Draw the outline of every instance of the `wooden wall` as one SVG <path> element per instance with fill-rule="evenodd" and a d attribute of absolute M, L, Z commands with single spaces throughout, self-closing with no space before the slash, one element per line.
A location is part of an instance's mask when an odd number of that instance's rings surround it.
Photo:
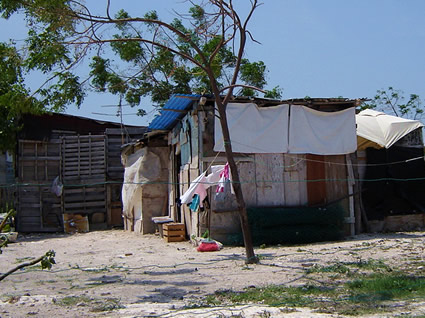
<path fill-rule="evenodd" d="M 345 155 L 331 156 L 284 154 L 236 154 L 236 159 L 242 185 L 242 189 L 247 207 L 279 207 L 322 206 L 335 202 L 340 202 L 346 212 L 347 222 L 352 222 L 353 213 L 350 214 L 350 203 L 349 196 L 353 189 L 353 185 L 348 182 L 349 172 Z M 182 164 L 179 170 L 180 194 L 184 193 L 188 188 L 191 181 L 212 164 L 224 164 L 226 160 L 223 154 L 218 154 L 213 151 L 214 119 L 210 112 L 199 111 L 196 118 L 199 122 L 193 121 L 194 117 L 190 113 L 182 120 L 188 122 L 193 128 L 190 136 L 186 135 L 185 143 L 192 143 L 192 160 L 187 160 L 188 164 Z M 181 206 L 181 218 L 186 225 L 187 234 L 200 236 L 208 226 L 212 237 L 218 239 L 224 235 L 239 232 L 236 198 L 230 191 L 217 197 L 212 189 L 210 190 L 209 197 L 211 209 L 204 212 L 191 212 L 187 206 Z M 178 147 L 179 141 L 174 138 L 174 145 Z M 169 137 L 178 135 L 176 131 L 171 133 Z M 350 228 L 347 227 L 347 234 L 355 234 L 350 232 Z M 194 158 L 195 152 L 199 157 Z M 187 155 L 181 157 L 187 158 Z"/>
<path fill-rule="evenodd" d="M 62 180 L 65 185 L 63 195 L 63 212 L 69 214 L 79 214 L 88 215 L 92 227 L 95 224 L 104 224 L 106 220 L 106 156 L 105 135 L 88 135 L 86 136 L 71 136 L 63 137 L 62 142 Z"/>
<path fill-rule="evenodd" d="M 133 139 L 142 138 L 146 128 L 128 128 L 123 139 L 119 129 L 110 128 L 104 134 L 94 135 L 79 135 L 74 131 L 51 130 L 51 141 L 19 140 L 17 159 L 18 175 L 18 182 L 28 184 L 17 189 L 18 230 L 24 232 L 63 231 L 62 214 L 79 214 L 88 215 L 90 223 L 90 230 L 102 229 L 108 226 L 122 226 L 122 215 L 121 192 L 123 177 L 123 168 L 121 164 L 121 145 Z M 62 197 L 56 197 L 51 191 L 52 182 L 57 176 L 61 177 L 64 188 Z"/>
<path fill-rule="evenodd" d="M 18 147 L 18 180 L 22 185 L 18 186 L 17 195 L 17 230 L 21 232 L 50 232 L 59 231 L 63 229 L 61 207 L 61 198 L 52 193 L 51 188 L 52 183 L 55 178 L 60 175 L 61 165 L 61 142 L 58 140 L 52 140 L 49 142 L 37 141 L 19 140 Z"/>

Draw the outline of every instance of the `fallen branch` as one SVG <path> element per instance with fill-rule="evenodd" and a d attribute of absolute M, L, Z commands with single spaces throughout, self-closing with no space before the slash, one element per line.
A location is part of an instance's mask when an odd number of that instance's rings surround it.
<path fill-rule="evenodd" d="M 51 250 L 47 252 L 42 256 L 34 260 L 29 262 L 23 263 L 19 265 L 5 273 L 0 276 L 0 281 L 1 281 L 8 276 L 17 271 L 20 269 L 30 266 L 32 266 L 38 263 L 42 263 L 41 264 L 42 269 L 51 269 L 52 265 L 56 264 L 54 259 L 55 253 L 53 250 Z"/>

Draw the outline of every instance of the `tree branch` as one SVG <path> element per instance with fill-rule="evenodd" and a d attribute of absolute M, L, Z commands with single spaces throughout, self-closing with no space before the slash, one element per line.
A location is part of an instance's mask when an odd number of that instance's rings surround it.
<path fill-rule="evenodd" d="M 29 262 L 23 263 L 19 265 L 5 273 L 0 276 L 0 281 L 1 281 L 13 273 L 23 268 L 34 265 L 41 262 L 42 264 L 42 269 L 46 268 L 50 269 L 53 263 L 54 265 L 55 263 L 54 257 L 55 255 L 54 251 L 50 251 L 48 252 L 42 256 L 34 260 Z"/>

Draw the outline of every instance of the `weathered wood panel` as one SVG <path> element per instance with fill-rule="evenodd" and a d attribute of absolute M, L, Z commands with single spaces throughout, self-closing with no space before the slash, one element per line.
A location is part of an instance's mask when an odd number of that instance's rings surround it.
<path fill-rule="evenodd" d="M 67 188 L 64 189 L 63 203 L 64 213 L 72 214 L 70 213 L 87 214 L 102 213 L 106 215 L 106 192 L 105 185 L 96 185 L 72 187 L 75 193 L 69 193 Z"/>
<path fill-rule="evenodd" d="M 283 177 L 284 176 L 283 167 L 284 163 L 283 158 L 283 154 L 255 154 L 257 189 L 257 204 L 260 206 L 280 206 L 285 204 L 284 180 Z"/>
<path fill-rule="evenodd" d="M 307 186 L 308 202 L 310 206 L 318 205 L 322 205 L 326 204 L 327 199 L 326 188 L 326 184 L 325 177 L 326 179 L 325 162 L 325 156 L 316 155 L 310 154 L 306 154 L 307 166 Z"/>
<path fill-rule="evenodd" d="M 122 184 L 106 184 L 107 190 L 107 222 L 109 226 L 123 226 L 122 209 L 122 202 L 121 198 L 122 188 Z"/>
<path fill-rule="evenodd" d="M 61 143 L 54 141 L 50 142 L 18 140 L 18 155 L 17 159 L 18 173 L 18 182 L 25 184 L 17 188 L 17 229 L 21 232 L 52 232 L 61 231 L 63 227 L 61 211 L 61 199 L 51 192 L 51 186 L 54 179 L 60 175 L 60 162 Z"/>
<path fill-rule="evenodd" d="M 333 156 L 327 155 L 329 156 L 325 156 L 325 168 L 326 172 L 325 177 L 327 179 L 326 184 L 327 201 L 332 202 L 338 200 L 343 199 L 347 200 L 348 193 L 347 182 L 347 170 L 345 158 L 345 155 L 341 155 Z"/>
<path fill-rule="evenodd" d="M 305 159 L 305 155 L 300 155 L 293 154 L 289 155 L 284 155 L 284 164 L 285 198 L 285 202 L 284 206 L 289 206 L 287 207 L 296 206 L 304 206 L 308 204 L 307 189 L 307 183 L 305 182 L 307 165 Z"/>
<path fill-rule="evenodd" d="M 106 176 L 105 171 L 106 167 L 105 144 L 105 137 L 102 135 L 99 136 L 89 135 L 87 136 L 71 136 L 63 138 L 62 150 L 62 164 L 63 178 L 64 182 L 71 182 L 79 184 L 86 183 L 87 180 L 106 180 Z"/>
<path fill-rule="evenodd" d="M 62 177 L 65 185 L 63 196 L 63 213 L 93 214 L 98 213 L 105 214 L 105 220 L 107 215 L 107 195 L 105 183 L 106 179 L 106 151 L 105 136 L 101 135 L 89 135 L 85 136 L 67 136 L 62 138 Z"/>
<path fill-rule="evenodd" d="M 257 193 L 256 188 L 257 190 L 256 179 L 256 169 L 255 162 L 239 162 L 238 165 L 239 176 L 240 178 L 242 190 L 246 206 L 248 207 L 257 206 Z"/>

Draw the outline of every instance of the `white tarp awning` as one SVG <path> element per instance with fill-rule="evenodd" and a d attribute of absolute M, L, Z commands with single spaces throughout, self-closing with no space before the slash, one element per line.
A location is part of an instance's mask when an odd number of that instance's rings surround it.
<path fill-rule="evenodd" d="M 302 106 L 291 106 L 286 104 L 270 107 L 259 107 L 253 103 L 228 103 L 226 111 L 231 142 L 233 151 L 237 153 L 292 153 L 297 154 L 308 153 L 322 155 L 335 155 L 352 153 L 356 151 L 357 147 L 355 119 L 355 107 L 340 111 L 332 112 L 321 112 Z M 215 142 L 214 151 L 224 151 L 223 138 L 219 119 L 215 123 Z"/>
<path fill-rule="evenodd" d="M 374 142 L 383 147 L 388 148 L 390 147 L 399 140 L 414 130 L 424 126 L 419 120 L 411 120 L 385 114 L 385 113 L 376 111 L 369 109 L 367 109 L 356 115 L 357 131 L 357 135 L 366 139 Z"/>

